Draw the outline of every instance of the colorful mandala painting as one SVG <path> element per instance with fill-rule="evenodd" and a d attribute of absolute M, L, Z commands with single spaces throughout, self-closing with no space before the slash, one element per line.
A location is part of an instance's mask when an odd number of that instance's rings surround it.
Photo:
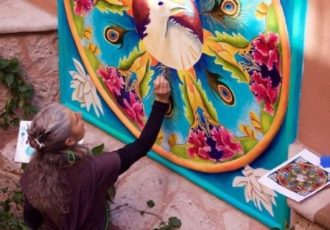
<path fill-rule="evenodd" d="M 280 185 L 289 190 L 302 196 L 306 196 L 312 193 L 320 188 L 329 182 L 329 172 L 327 172 L 321 168 L 311 163 L 304 159 L 305 158 L 300 157 L 295 160 L 289 164 L 281 168 L 275 172 L 269 175 L 268 177 Z"/>
<path fill-rule="evenodd" d="M 148 156 L 185 177 L 221 199 L 226 201 L 270 227 L 283 228 L 288 220 L 288 210 L 284 197 L 261 186 L 256 182 L 262 173 L 286 160 L 288 146 L 295 138 L 302 66 L 304 26 L 306 2 L 297 0 L 101 0 L 58 0 L 61 103 L 82 113 L 84 118 L 123 142 L 129 142 L 139 135 L 150 113 L 153 100 L 153 81 L 159 74 L 165 74 L 172 88 L 171 109 L 165 119 L 153 150 Z"/>
<path fill-rule="evenodd" d="M 240 1 L 235 0 L 215 1 L 170 0 L 65 0 L 64 4 L 69 26 L 82 61 L 93 84 L 111 109 L 131 132 L 137 137 L 143 127 L 149 114 L 153 98 L 152 82 L 159 74 L 166 74 L 172 88 L 172 111 L 167 117 L 160 136 L 154 149 L 157 153 L 175 163 L 185 167 L 204 172 L 219 172 L 237 169 L 249 163 L 262 153 L 279 129 L 285 113 L 287 103 L 289 75 L 289 51 L 287 31 L 280 2 L 268 0 Z"/>

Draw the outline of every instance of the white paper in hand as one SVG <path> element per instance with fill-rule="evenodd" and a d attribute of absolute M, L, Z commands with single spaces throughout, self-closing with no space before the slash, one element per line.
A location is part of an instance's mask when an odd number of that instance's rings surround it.
<path fill-rule="evenodd" d="M 28 127 L 31 123 L 31 121 L 20 121 L 20 125 L 18 134 L 16 150 L 15 157 L 15 161 L 17 162 L 24 163 L 28 163 L 35 152 L 35 149 L 30 146 L 27 141 L 27 136 L 28 138 L 27 131 Z"/>

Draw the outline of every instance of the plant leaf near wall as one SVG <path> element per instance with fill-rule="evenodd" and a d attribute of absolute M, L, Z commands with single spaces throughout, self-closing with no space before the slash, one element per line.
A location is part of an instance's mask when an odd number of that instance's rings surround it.
<path fill-rule="evenodd" d="M 0 115 L 0 127 L 5 129 L 12 125 L 18 125 L 20 118 L 28 119 L 36 112 L 36 108 L 32 105 L 31 101 L 34 93 L 32 85 L 25 82 L 24 78 L 24 74 L 18 59 L 15 58 L 11 59 L 5 59 L 0 57 L 0 84 L 7 88 L 9 92 L 9 95 L 7 99 L 5 99 L 5 103 L 3 108 L 1 108 Z"/>

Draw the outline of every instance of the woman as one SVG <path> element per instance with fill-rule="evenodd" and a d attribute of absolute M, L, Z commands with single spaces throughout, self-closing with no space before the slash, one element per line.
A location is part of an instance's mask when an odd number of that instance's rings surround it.
<path fill-rule="evenodd" d="M 87 230 L 109 229 L 108 210 L 106 195 L 108 188 L 114 184 L 120 174 L 124 172 L 136 161 L 146 154 L 154 143 L 160 130 L 164 115 L 168 108 L 170 92 L 170 87 L 168 82 L 163 76 L 159 76 L 154 82 L 155 101 L 147 122 L 139 138 L 135 141 L 114 152 L 108 152 L 96 157 L 91 156 L 87 148 L 77 143 L 84 137 L 84 124 L 80 114 L 76 113 L 57 103 L 52 104 L 41 110 L 34 118 L 28 131 L 28 140 L 30 145 L 37 150 L 35 157 L 30 162 L 21 179 L 21 185 L 25 197 L 24 212 L 24 220 L 31 229 L 68 229 L 76 230 L 80 229 Z"/>

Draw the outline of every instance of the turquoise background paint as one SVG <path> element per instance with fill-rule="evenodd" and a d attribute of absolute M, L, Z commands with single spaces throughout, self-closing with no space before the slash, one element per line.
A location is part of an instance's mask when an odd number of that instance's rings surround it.
<path fill-rule="evenodd" d="M 286 115 L 282 126 L 276 137 L 262 155 L 250 165 L 253 168 L 261 168 L 270 169 L 286 160 L 287 157 L 288 145 L 295 140 L 297 132 L 297 125 L 303 60 L 305 23 L 307 6 L 307 1 L 295 0 L 281 0 L 286 20 L 289 36 L 291 51 L 291 64 L 290 87 L 288 106 Z M 286 198 L 278 194 L 276 200 L 277 206 L 273 206 L 274 217 L 270 216 L 267 211 L 262 212 L 257 209 L 252 202 L 246 203 L 245 201 L 243 188 L 232 188 L 232 180 L 237 176 L 242 176 L 241 170 L 230 172 L 214 174 L 207 174 L 194 171 L 178 166 L 163 158 L 151 151 L 148 156 L 157 161 L 191 181 L 217 197 L 225 201 L 271 228 L 284 229 L 289 220 L 289 210 L 286 204 Z M 60 58 L 59 64 L 61 96 L 61 102 L 65 105 L 74 110 L 81 111 L 85 120 L 97 126 L 107 132 L 120 141 L 127 143 L 135 139 L 130 132 L 113 113 L 108 107 L 105 102 L 101 99 L 104 111 L 104 115 L 97 119 L 91 107 L 91 111 L 87 112 L 81 108 L 79 103 L 71 100 L 72 90 L 64 87 L 70 85 L 71 77 L 67 71 L 76 70 L 71 57 L 75 57 L 78 61 L 82 62 L 76 48 L 68 26 L 62 0 L 58 0 L 59 32 L 59 52 Z"/>

